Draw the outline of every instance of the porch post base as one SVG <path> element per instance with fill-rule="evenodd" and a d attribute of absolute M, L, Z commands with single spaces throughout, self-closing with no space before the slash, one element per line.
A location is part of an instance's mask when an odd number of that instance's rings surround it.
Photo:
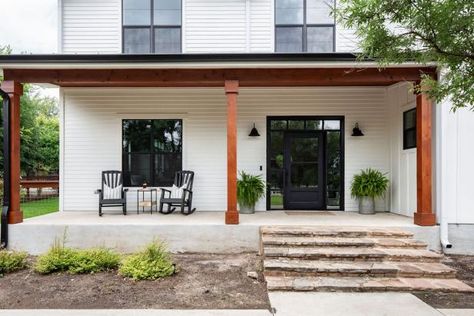
<path fill-rule="evenodd" d="M 226 225 L 235 225 L 239 224 L 239 213 L 235 211 L 227 211 L 225 215 L 225 221 Z"/>
<path fill-rule="evenodd" d="M 15 211 L 11 210 L 10 210 L 8 218 L 8 223 L 11 224 L 15 224 L 22 223 L 23 221 L 23 212 L 20 210 Z"/>
<path fill-rule="evenodd" d="M 418 213 L 418 212 L 414 214 L 414 222 L 416 225 L 423 226 L 435 226 L 436 224 L 436 218 L 435 214 L 431 213 Z"/>

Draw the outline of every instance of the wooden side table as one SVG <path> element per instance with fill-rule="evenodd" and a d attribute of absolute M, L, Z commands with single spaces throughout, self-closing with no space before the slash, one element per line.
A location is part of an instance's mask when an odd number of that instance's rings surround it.
<path fill-rule="evenodd" d="M 158 189 L 156 188 L 141 188 L 137 190 L 137 214 L 139 214 L 140 207 L 142 210 L 142 212 L 145 212 L 145 208 L 149 208 L 151 214 L 152 214 L 154 209 L 157 213 L 158 211 L 157 201 L 158 199 Z"/>

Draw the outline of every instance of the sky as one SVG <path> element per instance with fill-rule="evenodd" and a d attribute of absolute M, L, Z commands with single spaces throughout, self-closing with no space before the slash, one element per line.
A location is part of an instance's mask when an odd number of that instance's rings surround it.
<path fill-rule="evenodd" d="M 10 45 L 14 54 L 48 54 L 57 52 L 57 21 L 58 13 L 57 8 L 58 4 L 58 0 L 0 0 L 0 12 L 1 16 L 0 31 L 0 46 Z M 42 89 L 42 94 L 46 95 L 57 96 L 59 89 Z"/>

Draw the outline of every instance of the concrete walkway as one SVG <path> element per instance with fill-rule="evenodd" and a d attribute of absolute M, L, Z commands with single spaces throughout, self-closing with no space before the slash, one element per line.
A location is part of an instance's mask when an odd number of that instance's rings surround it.
<path fill-rule="evenodd" d="M 283 292 L 272 292 L 268 294 L 275 313 L 265 310 L 0 310 L 0 316 L 401 316 L 474 316 L 474 310 L 462 309 L 442 309 L 438 310 L 426 304 L 411 294 L 407 293 L 305 293 Z"/>

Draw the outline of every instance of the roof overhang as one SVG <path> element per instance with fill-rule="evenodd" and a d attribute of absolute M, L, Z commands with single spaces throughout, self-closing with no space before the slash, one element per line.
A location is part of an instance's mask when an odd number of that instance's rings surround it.
<path fill-rule="evenodd" d="M 388 85 L 401 81 L 418 81 L 422 72 L 435 76 L 436 70 L 435 65 L 422 65 L 415 63 L 406 63 L 379 69 L 379 65 L 373 60 L 361 60 L 355 54 L 341 53 L 319 54 L 308 53 L 288 54 L 192 54 L 150 55 L 127 55 L 123 54 L 109 55 L 8 55 L 0 56 L 0 67 L 6 80 L 15 80 L 26 83 L 47 83 L 62 86 L 221 86 L 226 79 L 239 79 L 242 86 L 329 85 Z"/>

